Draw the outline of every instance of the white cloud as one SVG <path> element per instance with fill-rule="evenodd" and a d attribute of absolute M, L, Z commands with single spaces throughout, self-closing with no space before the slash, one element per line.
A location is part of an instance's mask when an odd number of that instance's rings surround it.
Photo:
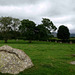
<path fill-rule="evenodd" d="M 24 14 L 28 16 L 32 16 L 35 15 L 33 16 L 37 15 L 35 16 L 39 15 L 38 16 L 46 12 L 47 10 L 47 5 L 50 3 L 46 2 L 44 2 L 34 5 L 30 4 L 32 5 L 28 5 L 14 6 L 10 5 L 12 6 L 0 6 L 0 9 L 2 13 L 10 13 L 8 14 L 12 13 L 14 16 L 14 11 L 16 15 L 17 13 L 19 16 L 18 12 L 19 13 L 22 15 L 23 14 L 24 16 Z"/>
<path fill-rule="evenodd" d="M 0 16 L 9 16 L 16 17 L 22 19 L 30 19 L 37 23 L 37 24 L 41 23 L 42 18 L 45 17 L 50 18 L 57 27 L 63 24 L 69 27 L 70 30 L 73 30 L 74 33 L 75 31 L 74 32 L 75 26 L 75 15 L 74 17 L 75 13 L 75 0 L 0 0 Z"/>

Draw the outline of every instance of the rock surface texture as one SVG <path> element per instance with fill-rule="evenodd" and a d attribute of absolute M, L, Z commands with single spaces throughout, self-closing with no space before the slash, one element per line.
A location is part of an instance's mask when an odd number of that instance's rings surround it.
<path fill-rule="evenodd" d="M 71 63 L 71 64 L 75 65 L 75 61 L 73 61 L 69 63 Z"/>
<path fill-rule="evenodd" d="M 0 72 L 3 73 L 17 74 L 22 71 L 26 69 L 30 68 L 34 65 L 33 64 L 31 60 L 28 56 L 29 55 L 24 54 L 26 53 L 21 50 L 13 48 L 7 45 L 3 45 L 5 46 L 0 47 Z"/>

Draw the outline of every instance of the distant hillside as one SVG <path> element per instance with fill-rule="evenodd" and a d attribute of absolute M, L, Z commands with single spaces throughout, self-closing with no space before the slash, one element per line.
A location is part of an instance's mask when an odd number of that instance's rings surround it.
<path fill-rule="evenodd" d="M 74 32 L 73 35 L 71 32 L 70 37 L 75 37 L 75 36 Z"/>
<path fill-rule="evenodd" d="M 57 33 L 55 32 L 54 32 L 51 34 L 55 37 L 57 37 Z"/>
<path fill-rule="evenodd" d="M 54 32 L 51 34 L 55 36 L 53 37 L 57 37 L 57 33 L 55 32 Z M 72 34 L 71 32 L 70 37 L 75 37 L 75 34 L 73 32 Z"/>

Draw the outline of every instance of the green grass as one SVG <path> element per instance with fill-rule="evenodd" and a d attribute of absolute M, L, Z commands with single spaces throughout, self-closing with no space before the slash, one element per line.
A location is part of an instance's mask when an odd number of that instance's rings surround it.
<path fill-rule="evenodd" d="M 33 67 L 22 72 L 17 75 L 75 75 L 75 65 L 71 65 L 70 63 L 71 61 L 75 61 L 75 57 L 70 56 L 73 54 L 75 54 L 75 44 L 69 44 L 65 43 L 64 45 L 64 43 L 62 44 L 58 43 L 44 42 L 35 41 L 31 43 L 29 43 L 26 41 L 21 41 L 23 40 L 18 41 L 10 40 L 12 41 L 8 41 L 7 45 L 12 46 L 13 48 L 17 48 L 23 50 L 31 59 L 34 64 L 34 67 Z M 5 41 L 0 41 L 0 46 L 5 45 L 6 45 L 4 42 Z M 0 73 L 0 75 L 11 75 L 9 74 L 4 74 Z"/>

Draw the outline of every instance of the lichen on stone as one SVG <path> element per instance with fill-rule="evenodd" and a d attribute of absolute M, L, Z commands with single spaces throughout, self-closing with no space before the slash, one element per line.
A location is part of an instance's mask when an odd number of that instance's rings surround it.
<path fill-rule="evenodd" d="M 31 60 L 27 54 L 21 50 L 13 48 L 7 45 L 3 45 L 5 46 L 0 47 L 0 72 L 4 73 L 17 74 L 22 71 L 26 69 L 30 68 L 34 65 L 33 64 Z"/>

